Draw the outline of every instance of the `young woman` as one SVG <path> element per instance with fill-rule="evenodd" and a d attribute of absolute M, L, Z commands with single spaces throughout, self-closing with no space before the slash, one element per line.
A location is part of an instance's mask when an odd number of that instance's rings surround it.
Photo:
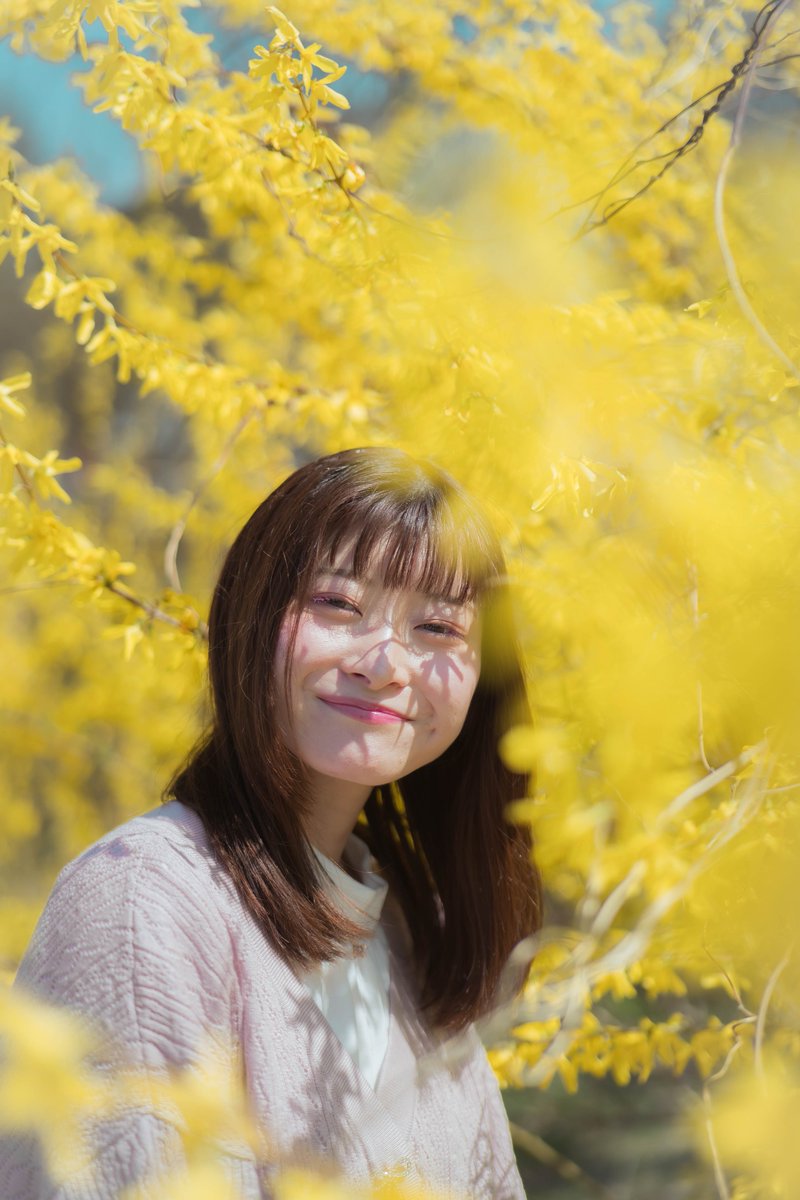
<path fill-rule="evenodd" d="M 449 475 L 396 450 L 362 449 L 333 454 L 296 470 L 252 514 L 228 552 L 214 593 L 209 617 L 209 668 L 213 705 L 212 725 L 169 786 L 166 803 L 116 828 L 64 869 L 56 882 L 15 983 L 99 1022 L 109 1034 L 107 1068 L 126 1063 L 156 1074 L 195 1063 L 204 1045 L 222 1045 L 243 1081 L 252 1113 L 270 1139 L 269 1162 L 232 1143 L 219 1150 L 232 1181 L 246 1200 L 269 1196 L 272 1173 L 286 1166 L 333 1167 L 356 1184 L 381 1176 L 406 1177 L 447 1195 L 489 1200 L 523 1198 L 500 1095 L 473 1024 L 496 1005 L 510 952 L 540 926 L 541 894 L 528 837 L 505 818 L 508 804 L 526 792 L 527 780 L 505 768 L 496 751 L 502 730 L 525 715 L 524 685 L 509 620 L 503 558 L 497 542 L 473 501 Z M 93 1175 L 51 1190 L 34 1155 L 17 1142 L 0 1167 L 0 1192 L 7 1200 L 51 1196 L 109 1200 L 131 1183 L 153 1179 L 181 1164 L 181 1137 L 161 1115 L 139 1110 L 105 1126 L 94 1147 Z"/>

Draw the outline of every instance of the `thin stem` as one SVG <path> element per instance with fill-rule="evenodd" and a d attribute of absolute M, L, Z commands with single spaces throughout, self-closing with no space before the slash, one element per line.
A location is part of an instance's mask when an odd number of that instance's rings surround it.
<path fill-rule="evenodd" d="M 705 1130 L 713 1162 L 715 1183 L 720 1200 L 730 1200 L 730 1194 L 722 1167 L 712 1123 L 711 1100 L 708 1086 L 703 1085 L 703 1099 L 705 1111 Z"/>
<path fill-rule="evenodd" d="M 152 619 L 166 623 L 185 632 L 189 632 L 183 622 L 167 613 L 156 605 L 142 599 L 117 582 L 106 582 L 103 586 L 110 592 L 143 611 Z M 202 639 L 207 639 L 208 629 L 205 622 L 198 621 L 197 632 Z"/>
<path fill-rule="evenodd" d="M 31 482 L 26 472 L 20 463 L 16 463 L 14 467 L 15 472 L 19 477 L 26 492 L 32 502 L 36 502 L 34 490 Z M 0 429 L 0 444 L 7 447 L 9 443 L 4 434 L 1 426 Z"/>
<path fill-rule="evenodd" d="M 58 579 L 54 580 L 45 580 L 33 583 L 0 588 L 0 595 L 6 595 L 42 589 L 50 587 L 65 586 L 75 586 L 75 581 L 68 579 Z"/>
<path fill-rule="evenodd" d="M 210 469 L 197 486 L 185 511 L 171 530 L 164 552 L 164 568 L 168 583 L 176 592 L 183 592 L 177 565 L 178 550 L 191 513 L 202 494 L 225 465 L 235 443 L 243 431 L 256 415 L 259 410 L 251 409 L 244 414 L 226 440 L 219 455 Z"/>
<path fill-rule="evenodd" d="M 766 1088 L 766 1081 L 763 1063 L 763 1043 L 767 1014 L 774 990 L 780 976 L 786 967 L 791 957 L 792 948 L 790 948 L 772 971 L 765 987 L 757 1016 L 754 1043 L 754 1063 L 756 1074 L 762 1087 Z"/>
<path fill-rule="evenodd" d="M 579 1165 L 556 1150 L 541 1137 L 513 1122 L 509 1122 L 509 1127 L 515 1147 L 552 1170 L 564 1180 L 578 1181 L 589 1194 L 601 1200 L 613 1200 L 613 1194 L 601 1183 L 586 1173 Z"/>
<path fill-rule="evenodd" d="M 760 754 L 766 747 L 766 742 L 762 741 L 755 746 L 743 750 L 738 756 L 715 769 L 679 794 L 661 813 L 656 822 L 656 828 L 660 829 L 695 799 L 703 795 L 745 766 Z"/>
<path fill-rule="evenodd" d="M 698 717 L 698 737 L 700 761 L 709 773 L 714 769 L 709 762 L 706 753 L 704 730 L 704 708 L 702 683 L 698 677 L 696 686 Z M 689 563 L 689 570 L 692 587 L 689 595 L 693 624 L 696 631 L 700 628 L 699 595 L 697 569 L 695 563 Z"/>
<path fill-rule="evenodd" d="M 742 90 L 728 146 L 722 159 L 716 181 L 714 197 L 714 223 L 720 250 L 731 290 L 743 314 L 765 346 L 775 355 L 790 374 L 800 381 L 800 368 L 786 353 L 773 337 L 754 309 L 742 284 L 736 262 L 726 231 L 724 205 L 727 176 L 739 145 L 753 86 L 758 58 L 759 47 L 756 43 L 747 66 Z M 791 0 L 781 0 L 768 19 L 775 20 L 789 7 Z"/>
<path fill-rule="evenodd" d="M 719 112 L 726 99 L 735 89 L 742 78 L 752 80 L 752 66 L 762 45 L 766 31 L 786 7 L 790 0 L 769 0 L 758 12 L 751 27 L 752 38 L 738 62 L 733 66 L 728 77 L 721 85 L 717 85 L 669 119 L 635 148 L 608 183 L 593 198 L 593 203 L 580 229 L 574 237 L 579 238 L 607 223 L 622 210 L 645 194 L 683 157 L 699 144 L 711 119 Z M 639 149 L 663 131 L 685 112 L 713 92 L 717 93 L 714 103 L 704 110 L 691 132 L 679 146 L 669 152 L 630 162 Z M 607 205 L 598 219 L 593 219 L 600 202 L 613 186 L 625 178 L 639 167 L 666 158 L 666 162 L 633 193 Z"/>

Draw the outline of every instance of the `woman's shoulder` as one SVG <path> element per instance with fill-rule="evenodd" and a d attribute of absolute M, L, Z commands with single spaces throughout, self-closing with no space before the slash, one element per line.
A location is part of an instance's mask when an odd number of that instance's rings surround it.
<path fill-rule="evenodd" d="M 51 896 L 55 896 L 65 888 L 96 887 L 106 880 L 112 883 L 115 891 L 121 892 L 137 878 L 168 887 L 205 886 L 209 876 L 220 876 L 220 867 L 212 851 L 201 818 L 181 802 L 174 800 L 136 816 L 110 830 L 64 866 L 56 879 Z"/>
<path fill-rule="evenodd" d="M 21 968 L 23 978 L 36 962 L 37 970 L 58 960 L 62 968 L 103 962 L 110 955 L 121 967 L 175 953 L 194 958 L 216 959 L 230 952 L 231 902 L 224 871 L 212 852 L 199 817 L 176 800 L 135 817 L 111 830 L 62 868 L 47 899 Z"/>
<path fill-rule="evenodd" d="M 16 975 L 14 986 L 50 1004 L 72 1009 L 110 1038 L 108 1053 L 134 1063 L 156 1068 L 190 1062 L 206 1036 L 229 1037 L 235 1026 L 239 1000 L 230 916 L 210 885 L 213 862 L 208 860 L 209 848 L 198 819 L 181 806 L 167 805 L 113 828 L 63 869 L 49 896 Z"/>
<path fill-rule="evenodd" d="M 67 868 L 105 852 L 111 847 L 123 845 L 130 839 L 148 841 L 155 847 L 163 842 L 172 846 L 192 846 L 198 849 L 208 849 L 209 842 L 202 820 L 197 813 L 181 802 L 174 799 L 158 805 L 119 824 L 104 834 L 73 859 Z"/>

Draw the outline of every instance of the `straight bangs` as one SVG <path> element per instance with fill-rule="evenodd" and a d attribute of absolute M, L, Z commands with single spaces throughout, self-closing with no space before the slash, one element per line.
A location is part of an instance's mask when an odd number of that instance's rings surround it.
<path fill-rule="evenodd" d="M 341 502 L 329 506 L 319 524 L 319 534 L 304 565 L 300 582 L 301 601 L 307 600 L 318 574 L 337 568 L 361 580 L 373 580 L 390 589 L 408 589 L 456 603 L 479 602 L 487 589 L 499 581 L 503 571 L 501 551 L 479 514 L 465 499 L 432 480 L 422 487 L 418 486 L 408 495 L 397 487 L 376 498 L 375 493 L 341 496 Z"/>

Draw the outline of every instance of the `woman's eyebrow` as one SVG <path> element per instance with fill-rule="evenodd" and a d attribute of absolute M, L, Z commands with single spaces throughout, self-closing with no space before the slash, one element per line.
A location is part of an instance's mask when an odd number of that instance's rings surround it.
<path fill-rule="evenodd" d="M 374 582 L 370 576 L 356 575 L 354 570 L 345 566 L 324 566 L 319 571 L 319 575 L 331 575 L 340 580 L 348 580 L 352 583 L 362 583 L 369 587 Z M 454 608 L 474 608 L 476 603 L 467 596 L 455 595 L 450 595 L 444 592 L 419 592 L 428 600 L 432 600 L 437 604 L 445 604 L 450 605 Z"/>
<path fill-rule="evenodd" d="M 318 573 L 370 586 L 374 582 L 373 578 L 357 574 L 349 563 L 338 566 L 330 564 L 322 564 Z M 457 608 L 468 609 L 475 607 L 475 601 L 469 596 L 433 592 L 419 591 L 427 600 L 452 606 Z"/>

